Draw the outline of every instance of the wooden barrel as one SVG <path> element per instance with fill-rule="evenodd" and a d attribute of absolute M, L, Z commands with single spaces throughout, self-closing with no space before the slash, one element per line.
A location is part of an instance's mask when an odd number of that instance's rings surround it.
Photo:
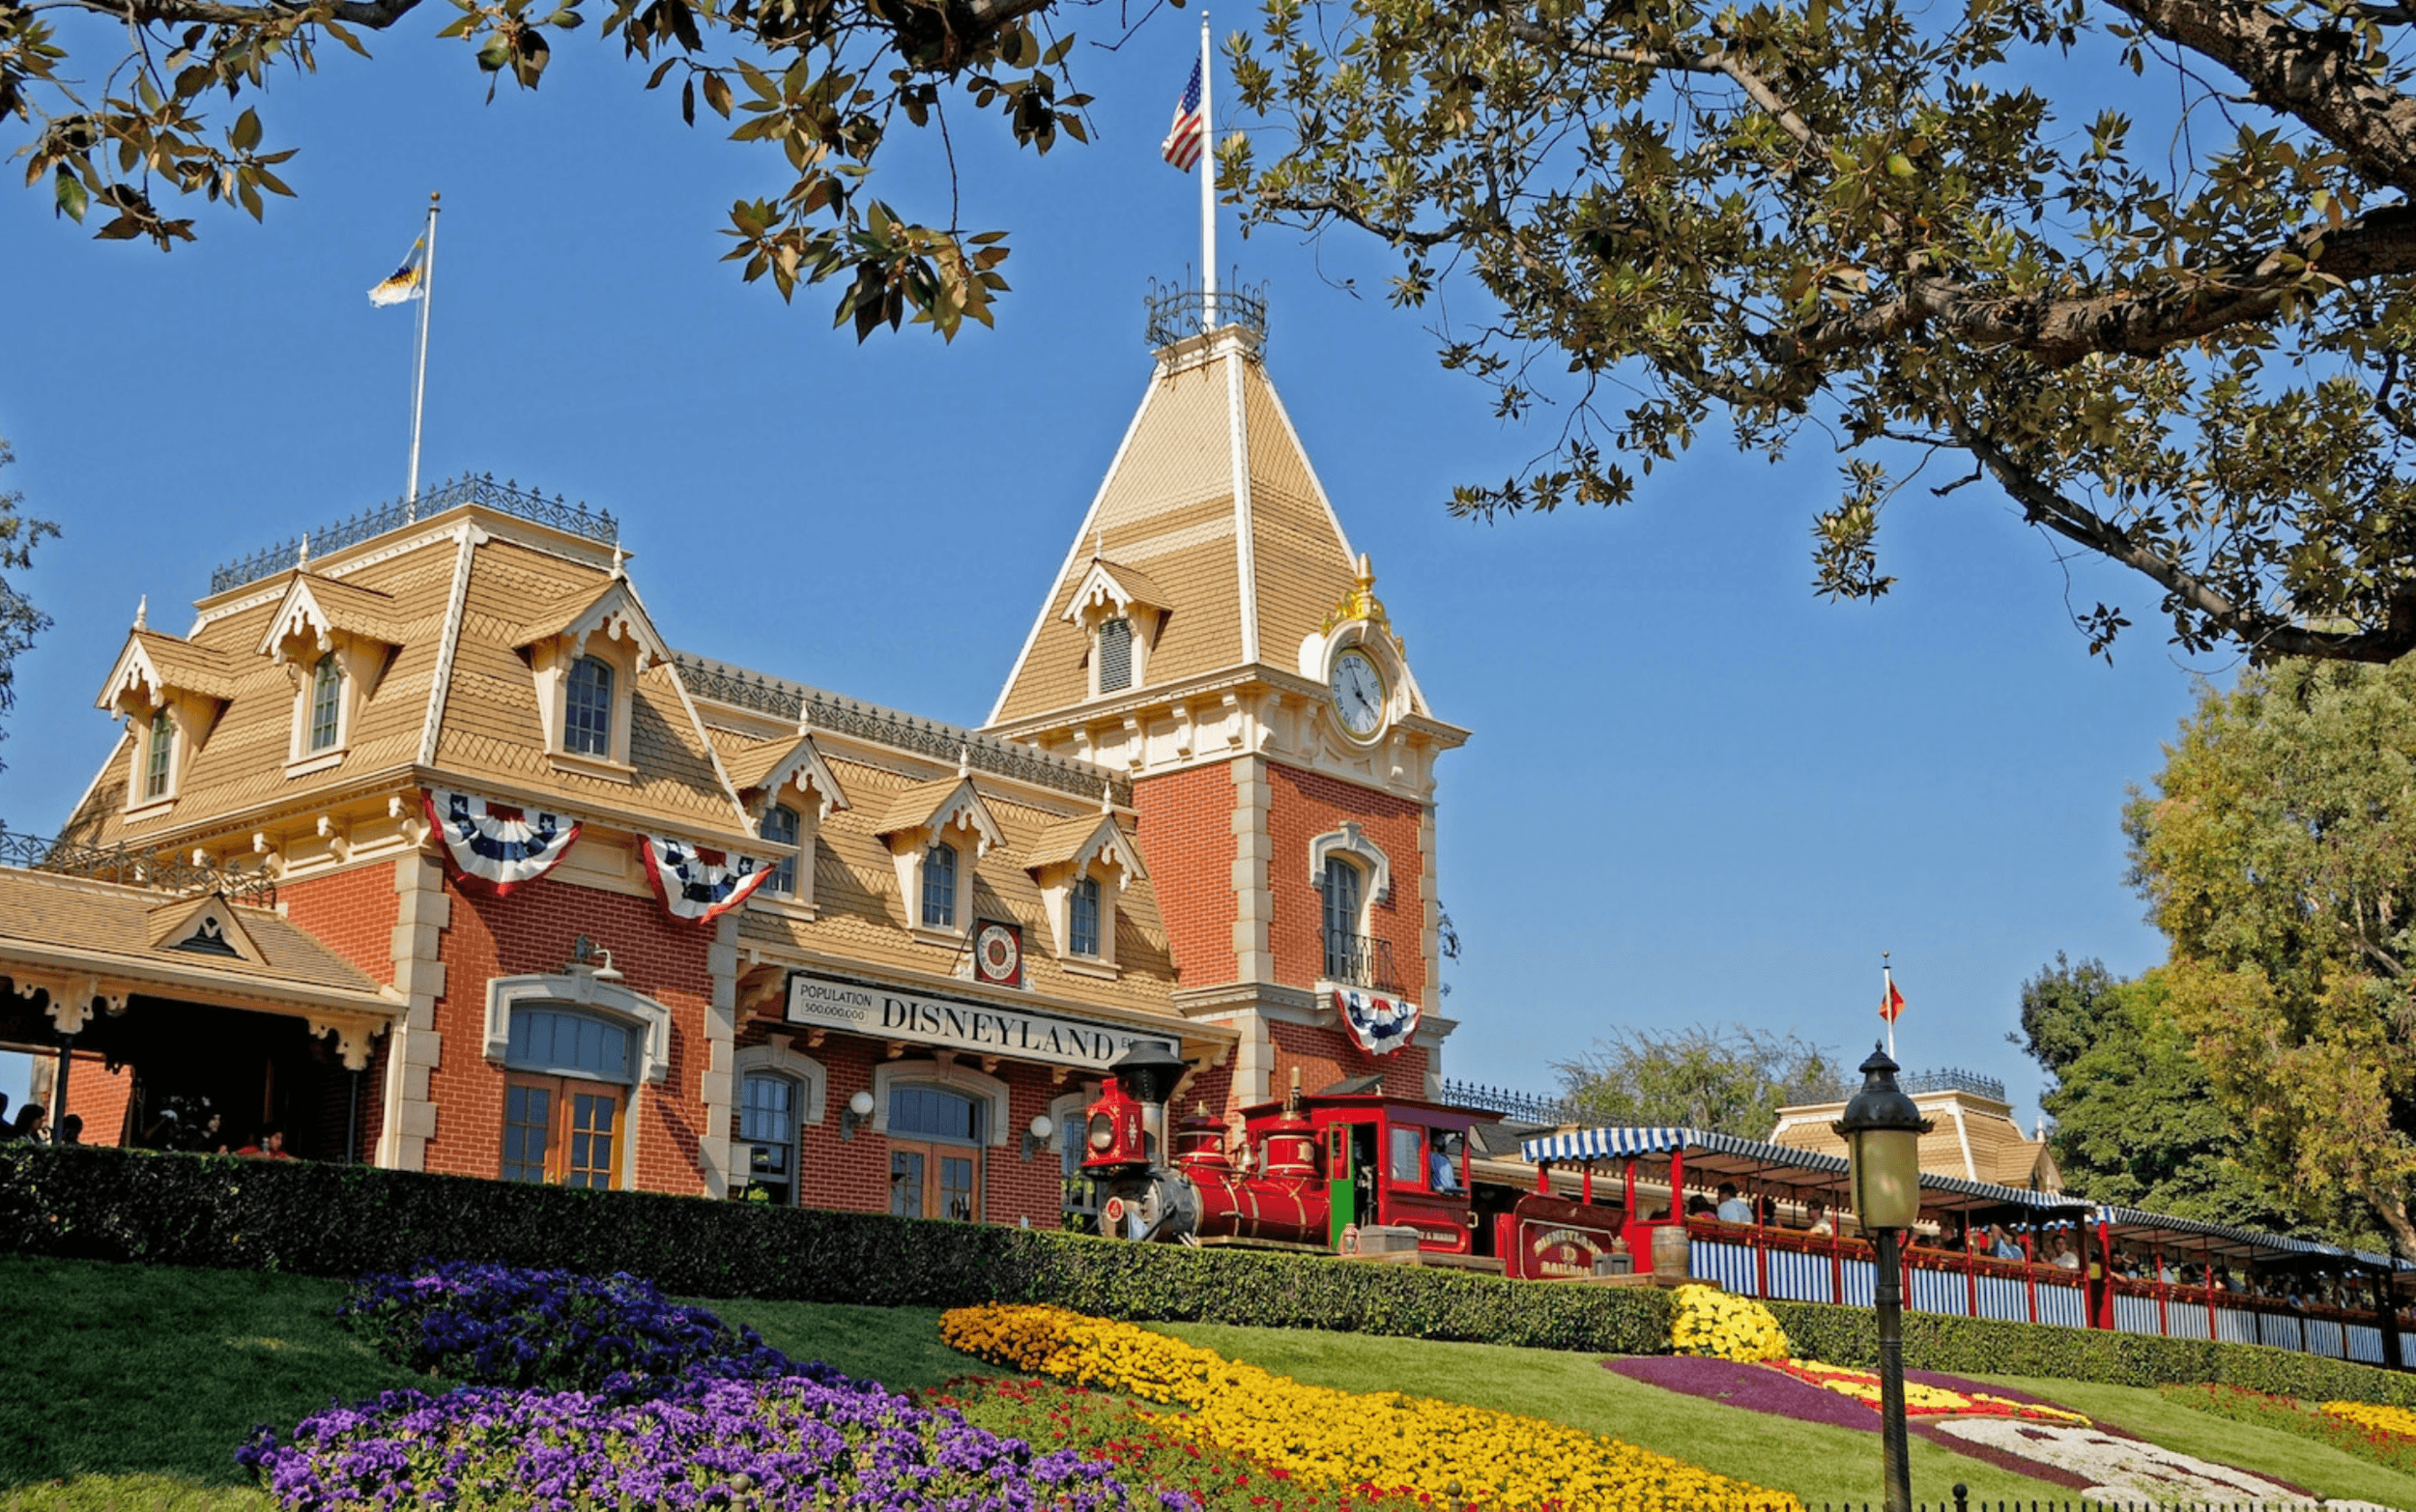
<path fill-rule="evenodd" d="M 1653 1230 L 1653 1271 L 1657 1276 L 1672 1279 L 1686 1278 L 1690 1272 L 1690 1241 L 1683 1224 L 1669 1224 Z"/>

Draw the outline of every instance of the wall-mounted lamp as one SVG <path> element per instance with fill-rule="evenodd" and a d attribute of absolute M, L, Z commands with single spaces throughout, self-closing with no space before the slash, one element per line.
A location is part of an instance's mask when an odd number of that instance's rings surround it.
<path fill-rule="evenodd" d="M 1044 1148 L 1055 1129 L 1054 1122 L 1045 1113 L 1034 1115 L 1022 1139 L 1021 1155 L 1023 1161 L 1030 1162 L 1035 1156 L 1036 1151 Z"/>
<path fill-rule="evenodd" d="M 869 1091 L 859 1090 L 851 1095 L 843 1115 L 839 1135 L 842 1140 L 853 1140 L 859 1127 L 872 1116 L 876 1102 Z"/>
<path fill-rule="evenodd" d="M 567 969 L 590 972 L 597 981 L 618 982 L 622 980 L 622 975 L 614 967 L 611 954 L 608 950 L 596 945 L 583 933 L 576 937 L 573 956 Z"/>

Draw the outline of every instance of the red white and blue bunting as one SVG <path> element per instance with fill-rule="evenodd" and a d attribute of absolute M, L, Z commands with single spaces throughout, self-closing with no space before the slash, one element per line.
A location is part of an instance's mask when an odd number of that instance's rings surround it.
<path fill-rule="evenodd" d="M 640 835 L 636 841 L 646 874 L 668 913 L 676 920 L 704 924 L 737 906 L 775 873 L 774 863 L 693 844 L 683 841 Z"/>
<path fill-rule="evenodd" d="M 1421 1019 L 1419 1005 L 1405 1000 L 1349 988 L 1337 988 L 1334 990 L 1335 1009 L 1358 1043 L 1370 1055 L 1387 1055 L 1409 1045 Z"/>
<path fill-rule="evenodd" d="M 446 854 L 460 874 L 487 883 L 498 896 L 542 876 L 560 862 L 582 833 L 580 819 L 451 790 L 428 789 L 422 795 L 431 829 L 443 837 Z"/>

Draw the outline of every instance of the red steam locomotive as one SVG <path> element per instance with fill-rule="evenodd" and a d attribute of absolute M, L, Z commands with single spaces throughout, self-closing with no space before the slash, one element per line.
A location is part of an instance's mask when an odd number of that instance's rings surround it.
<path fill-rule="evenodd" d="M 1304 1095 L 1296 1084 L 1284 1100 L 1245 1107 L 1243 1142 L 1229 1150 L 1226 1125 L 1201 1111 L 1169 1124 L 1171 1097 L 1187 1067 L 1178 1055 L 1147 1042 L 1126 1053 L 1084 1116 L 1082 1171 L 1101 1184 L 1101 1232 L 1118 1239 L 1340 1252 L 1350 1250 L 1364 1226 L 1413 1231 L 1422 1255 L 1526 1279 L 1590 1274 L 1596 1255 L 1625 1253 L 1625 1212 L 1620 1207 L 1570 1202 L 1475 1177 L 1472 1144 L 1500 1122 L 1496 1115 L 1389 1095 L 1379 1087 Z"/>

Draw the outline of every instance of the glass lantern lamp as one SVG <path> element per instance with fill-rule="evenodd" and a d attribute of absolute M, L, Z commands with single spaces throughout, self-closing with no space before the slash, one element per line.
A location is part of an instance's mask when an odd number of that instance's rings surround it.
<path fill-rule="evenodd" d="M 1918 1221 L 1920 1196 L 1918 1140 L 1934 1127 L 1895 1080 L 1899 1067 L 1877 1046 L 1859 1069 L 1866 1080 L 1831 1128 L 1847 1142 L 1850 1162 L 1849 1191 L 1857 1224 L 1873 1243 L 1875 1270 L 1874 1296 L 1880 1363 L 1884 1500 L 1886 1512 L 1912 1512 L 1902 1356 L 1903 1235 Z"/>

